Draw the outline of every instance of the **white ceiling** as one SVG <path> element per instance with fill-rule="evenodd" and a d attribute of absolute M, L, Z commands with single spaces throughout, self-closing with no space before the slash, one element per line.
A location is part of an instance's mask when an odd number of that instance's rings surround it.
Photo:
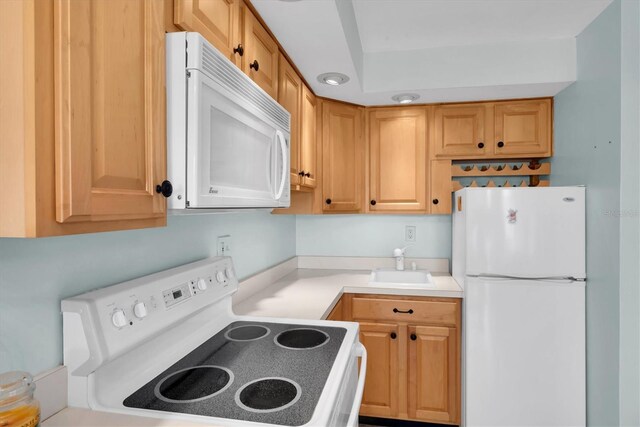
<path fill-rule="evenodd" d="M 573 82 L 576 74 L 575 37 L 609 5 L 612 0 L 303 0 L 299 1 L 253 0 L 253 4 L 313 89 L 318 95 L 365 105 L 392 105 L 391 96 L 400 92 L 414 92 L 420 95 L 419 102 L 438 102 L 544 96 L 553 96 Z M 320 84 L 316 79 L 317 75 L 331 71 L 343 72 L 352 78 L 346 85 L 335 87 Z"/>
<path fill-rule="evenodd" d="M 364 52 L 373 52 L 424 49 L 434 47 L 476 45 L 480 44 L 558 39 L 575 37 L 609 4 L 609 0 L 353 0 L 359 34 Z"/>

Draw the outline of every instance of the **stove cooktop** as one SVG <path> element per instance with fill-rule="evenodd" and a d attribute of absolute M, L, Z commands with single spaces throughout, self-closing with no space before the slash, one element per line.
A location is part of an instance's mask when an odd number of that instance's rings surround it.
<path fill-rule="evenodd" d="M 269 424 L 295 426 L 303 425 L 310 421 L 346 332 L 345 328 L 273 323 L 239 321 L 232 323 L 128 397 L 122 402 L 127 407 L 250 421 Z"/>

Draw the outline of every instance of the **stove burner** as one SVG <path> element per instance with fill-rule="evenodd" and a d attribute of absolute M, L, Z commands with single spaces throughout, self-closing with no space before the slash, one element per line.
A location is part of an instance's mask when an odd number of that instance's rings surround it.
<path fill-rule="evenodd" d="M 231 329 L 226 332 L 224 336 L 228 339 L 232 341 L 253 341 L 261 338 L 267 335 L 271 332 L 269 328 L 261 325 L 243 325 Z"/>
<path fill-rule="evenodd" d="M 214 396 L 226 390 L 232 383 L 234 379 L 233 373 L 228 369 L 223 367 L 210 365 L 203 365 L 183 369 L 173 372 L 161 380 L 154 389 L 154 393 L 157 398 L 168 403 L 187 403 L 200 401 Z"/>
<path fill-rule="evenodd" d="M 300 399 L 301 393 L 301 389 L 300 385 L 290 379 L 275 377 L 268 377 L 252 381 L 241 387 L 237 392 L 235 396 L 236 404 L 243 409 L 252 412 L 264 413 L 280 411 L 293 405 Z"/>
<path fill-rule="evenodd" d="M 280 333 L 274 338 L 275 343 L 281 347 L 288 349 L 301 350 L 314 349 L 322 346 L 329 342 L 329 336 L 324 332 L 316 329 L 306 328 L 300 328 L 298 329 L 291 329 Z"/>

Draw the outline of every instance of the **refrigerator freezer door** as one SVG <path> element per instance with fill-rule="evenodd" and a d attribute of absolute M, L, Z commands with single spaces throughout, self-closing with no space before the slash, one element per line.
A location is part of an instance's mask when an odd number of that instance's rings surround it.
<path fill-rule="evenodd" d="M 470 427 L 483 426 L 584 426 L 586 422 L 585 353 L 585 293 L 584 282 L 557 283 L 546 281 L 467 278 L 465 290 L 465 413 L 465 425 Z"/>
<path fill-rule="evenodd" d="M 466 275 L 495 275 L 531 278 L 572 276 L 585 279 L 585 187 L 551 187 L 546 188 L 481 188 L 465 189 L 463 206 L 466 230 Z"/>

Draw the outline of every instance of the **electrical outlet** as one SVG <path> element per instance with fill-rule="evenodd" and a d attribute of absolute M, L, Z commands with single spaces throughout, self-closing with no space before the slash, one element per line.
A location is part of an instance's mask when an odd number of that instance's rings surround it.
<path fill-rule="evenodd" d="M 416 240 L 416 226 L 411 226 L 407 225 L 405 228 L 405 241 L 408 242 L 415 242 Z"/>
<path fill-rule="evenodd" d="M 218 236 L 217 239 L 217 255 L 220 256 L 231 256 L 231 235 L 224 235 L 222 236 Z"/>

